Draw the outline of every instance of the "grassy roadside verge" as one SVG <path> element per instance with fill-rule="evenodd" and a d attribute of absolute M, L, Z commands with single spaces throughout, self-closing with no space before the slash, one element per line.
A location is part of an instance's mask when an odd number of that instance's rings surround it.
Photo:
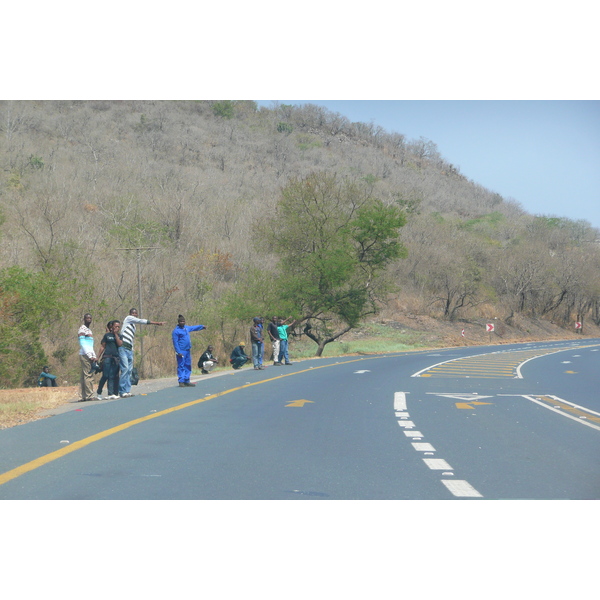
<path fill-rule="evenodd" d="M 6 390 L 0 390 L 0 430 L 42 418 L 40 412 L 54 408 L 72 400 L 78 395 L 78 388 L 74 386 L 69 387 L 45 388 L 25 388 Z"/>

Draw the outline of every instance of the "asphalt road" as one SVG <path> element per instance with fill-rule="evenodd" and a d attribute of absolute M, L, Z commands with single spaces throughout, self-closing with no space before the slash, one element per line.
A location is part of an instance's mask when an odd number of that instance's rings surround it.
<path fill-rule="evenodd" d="M 173 387 L 113 402 L 77 404 L 73 409 L 47 419 L 0 431 L 0 499 L 288 499 L 317 501 L 331 499 L 469 499 L 600 499 L 600 409 L 599 380 L 600 340 L 583 340 L 485 347 L 302 361 L 288 367 L 270 367 L 261 372 L 250 369 L 205 378 L 194 388 Z"/>

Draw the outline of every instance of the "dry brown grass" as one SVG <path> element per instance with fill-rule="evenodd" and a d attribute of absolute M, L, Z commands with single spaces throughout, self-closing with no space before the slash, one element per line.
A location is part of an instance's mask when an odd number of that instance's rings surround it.
<path fill-rule="evenodd" d="M 58 407 L 76 398 L 79 392 L 77 385 L 68 387 L 46 388 L 24 388 L 8 390 L 0 390 L 0 429 L 12 427 L 19 424 L 36 420 L 44 417 L 41 413 L 46 410 Z"/>

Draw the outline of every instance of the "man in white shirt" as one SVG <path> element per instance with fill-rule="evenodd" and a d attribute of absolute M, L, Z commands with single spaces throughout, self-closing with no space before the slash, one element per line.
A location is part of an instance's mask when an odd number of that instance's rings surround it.
<path fill-rule="evenodd" d="M 137 309 L 133 308 L 129 311 L 129 315 L 123 320 L 120 335 L 123 341 L 122 345 L 119 348 L 120 367 L 119 394 L 121 398 L 134 396 L 131 393 L 131 374 L 133 369 L 134 357 L 134 339 L 136 331 L 136 324 L 149 324 L 161 326 L 166 322 L 154 322 L 150 320 L 138 318 L 138 313 Z"/>
<path fill-rule="evenodd" d="M 93 379 L 94 369 L 97 358 L 94 349 L 93 333 L 90 328 L 92 320 L 91 314 L 86 313 L 83 318 L 83 322 L 78 331 L 78 336 L 80 348 L 79 352 L 81 368 L 81 401 L 88 401 L 97 399 L 94 393 Z"/>

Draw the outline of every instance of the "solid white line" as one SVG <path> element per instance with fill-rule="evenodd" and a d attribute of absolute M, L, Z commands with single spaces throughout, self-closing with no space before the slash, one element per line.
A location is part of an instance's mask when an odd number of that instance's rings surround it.
<path fill-rule="evenodd" d="M 600 413 L 597 412 L 590 409 L 586 407 L 581 406 L 553 395 L 548 395 L 548 397 L 553 399 L 570 405 L 583 411 L 600 416 Z"/>
<path fill-rule="evenodd" d="M 454 496 L 461 497 L 484 497 L 478 491 L 465 480 L 440 480 Z"/>
<path fill-rule="evenodd" d="M 433 470 L 454 470 L 444 459 L 422 459 L 428 467 Z"/>
<path fill-rule="evenodd" d="M 413 377 L 420 377 L 421 373 L 425 372 L 429 370 L 444 364 L 456 361 L 461 360 L 466 357 L 459 357 L 461 358 L 457 358 L 441 362 L 430 366 L 423 369 L 412 375 L 410 376 Z"/>
<path fill-rule="evenodd" d="M 573 420 L 578 423 L 583 424 L 590 427 L 600 431 L 600 427 L 574 416 L 567 414 L 560 409 L 556 409 L 543 402 L 536 399 L 530 396 L 522 396 L 525 398 L 537 404 L 562 416 Z"/>
<path fill-rule="evenodd" d="M 406 396 L 405 392 L 396 392 L 394 395 L 394 410 L 400 412 L 407 411 L 406 400 Z"/>

